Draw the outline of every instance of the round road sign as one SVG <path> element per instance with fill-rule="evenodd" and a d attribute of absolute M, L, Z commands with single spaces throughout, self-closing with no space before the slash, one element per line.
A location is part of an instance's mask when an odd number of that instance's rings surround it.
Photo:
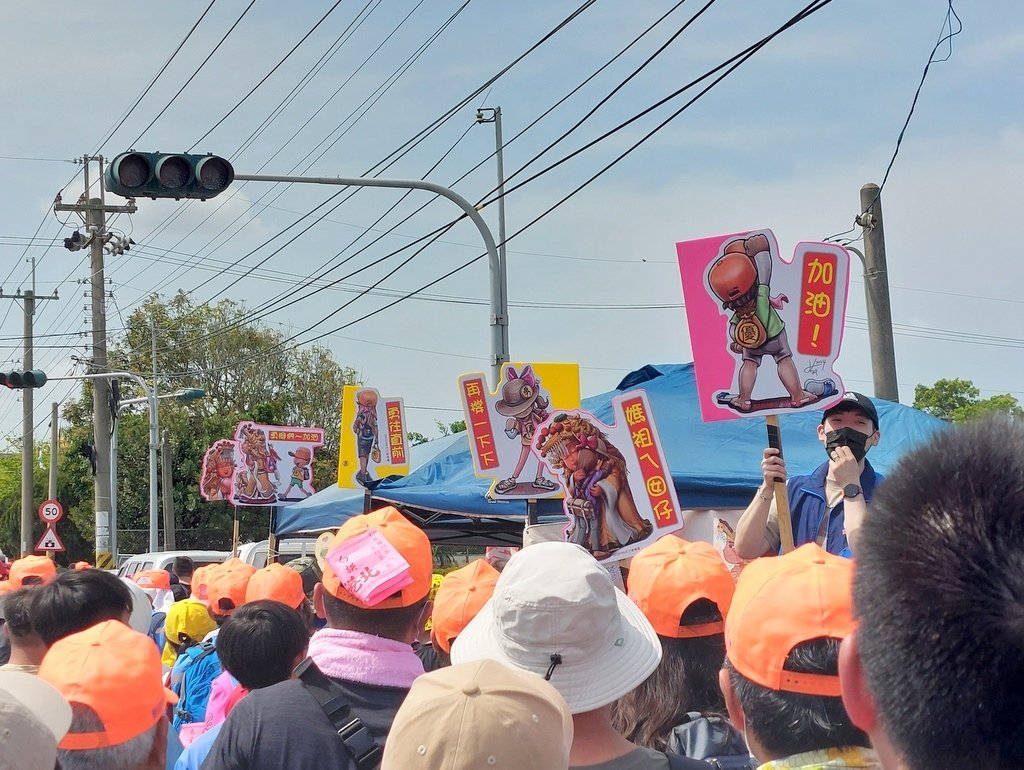
<path fill-rule="evenodd" d="M 52 524 L 58 522 L 64 515 L 64 510 L 61 504 L 57 500 L 49 499 L 42 503 L 38 509 L 38 515 L 41 520 L 48 524 Z"/>

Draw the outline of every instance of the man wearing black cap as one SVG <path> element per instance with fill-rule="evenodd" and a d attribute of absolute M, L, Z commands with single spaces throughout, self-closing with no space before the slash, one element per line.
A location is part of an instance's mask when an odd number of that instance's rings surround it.
<path fill-rule="evenodd" d="M 864 456 L 880 439 L 877 409 L 869 398 L 857 392 L 847 392 L 840 401 L 825 411 L 817 435 L 824 445 L 828 459 L 808 475 L 792 477 L 786 481 L 795 547 L 814 541 L 833 554 L 850 556 L 856 544 L 856 536 L 876 487 L 883 477 L 876 473 Z M 738 556 L 748 559 L 779 551 L 781 542 L 773 491 L 775 479 L 787 479 L 786 466 L 777 449 L 768 448 L 764 451 L 761 467 L 764 481 L 737 524 L 735 546 Z"/>

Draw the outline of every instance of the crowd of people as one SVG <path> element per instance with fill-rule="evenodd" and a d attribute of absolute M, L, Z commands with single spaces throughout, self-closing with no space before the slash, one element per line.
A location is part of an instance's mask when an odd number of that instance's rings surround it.
<path fill-rule="evenodd" d="M 49 558 L 28 556 L 13 562 L 8 580 L 0 583 L 6 661 L 0 669 L 0 767 L 34 770 L 350 768 L 391 770 L 497 768 L 626 770 L 683 768 L 995 770 L 1024 767 L 1024 571 L 1024 424 L 997 418 L 946 431 L 904 457 L 883 483 L 864 463 L 864 451 L 878 441 L 878 414 L 853 397 L 825 415 L 821 437 L 829 457 L 822 473 L 790 484 L 797 547 L 780 554 L 768 491 L 786 469 L 774 452 L 763 456 L 766 483 L 745 514 L 744 548 L 759 552 L 735 579 L 711 545 L 667 534 L 623 566 L 625 592 L 585 548 L 564 542 L 531 543 L 497 566 L 481 558 L 436 580 L 429 538 L 393 507 L 350 518 L 336 533 L 325 564 L 307 559 L 257 570 L 237 559 L 193 570 L 188 562 L 122 579 L 99 569 L 57 570 Z M 379 596 L 370 590 L 396 555 L 403 569 Z M 369 542 L 382 558 L 377 564 L 352 555 Z M 845 504 L 848 527 L 842 532 L 828 521 Z M 819 482 L 822 498 L 799 502 Z"/>

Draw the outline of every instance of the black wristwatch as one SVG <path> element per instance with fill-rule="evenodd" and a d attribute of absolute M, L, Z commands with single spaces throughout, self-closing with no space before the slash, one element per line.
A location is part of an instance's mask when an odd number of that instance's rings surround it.
<path fill-rule="evenodd" d="M 843 487 L 843 494 L 845 499 L 854 499 L 862 494 L 862 490 L 860 486 L 856 484 L 848 484 Z"/>

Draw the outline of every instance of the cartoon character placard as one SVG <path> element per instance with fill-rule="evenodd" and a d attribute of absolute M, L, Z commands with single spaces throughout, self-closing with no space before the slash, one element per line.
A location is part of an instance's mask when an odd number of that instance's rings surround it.
<path fill-rule="evenodd" d="M 704 421 L 733 419 L 752 414 L 765 415 L 826 408 L 839 399 L 844 387 L 834 368 L 842 340 L 849 281 L 849 253 L 834 243 L 800 242 L 791 260 L 782 260 L 773 232 L 763 229 L 676 243 L 702 417 Z"/>
<path fill-rule="evenodd" d="M 315 493 L 312 467 L 314 450 L 325 442 L 322 428 L 267 425 L 241 421 L 236 428 L 235 441 L 238 449 L 232 500 L 237 505 L 265 506 L 282 505 L 298 502 Z"/>
<path fill-rule="evenodd" d="M 557 411 L 538 429 L 532 450 L 557 478 L 564 492 L 564 509 L 569 521 L 565 530 L 565 538 L 586 548 L 599 560 L 616 561 L 632 556 L 662 535 L 682 529 L 684 521 L 650 406 L 643 390 L 618 395 L 612 402 L 615 424 L 607 426 L 585 410 Z"/>
<path fill-rule="evenodd" d="M 233 492 L 233 483 L 236 467 L 237 444 L 233 439 L 223 439 L 214 442 L 206 451 L 204 455 L 200 478 L 200 494 L 207 501 L 231 501 Z"/>
<path fill-rule="evenodd" d="M 382 397 L 376 388 L 359 386 L 345 386 L 342 399 L 341 432 L 339 446 L 338 485 L 345 488 L 358 488 L 390 475 L 407 475 L 409 471 L 409 448 L 403 399 L 399 397 Z"/>
<path fill-rule="evenodd" d="M 566 363 L 512 364 L 503 365 L 497 391 L 489 391 L 486 376 L 482 373 L 464 374 L 459 379 L 459 387 L 476 475 L 494 479 L 487 495 L 493 499 L 533 499 L 557 497 L 562 494 L 559 484 L 531 454 L 531 445 L 539 425 L 548 419 L 552 408 L 571 409 L 579 407 L 579 365 Z"/>

